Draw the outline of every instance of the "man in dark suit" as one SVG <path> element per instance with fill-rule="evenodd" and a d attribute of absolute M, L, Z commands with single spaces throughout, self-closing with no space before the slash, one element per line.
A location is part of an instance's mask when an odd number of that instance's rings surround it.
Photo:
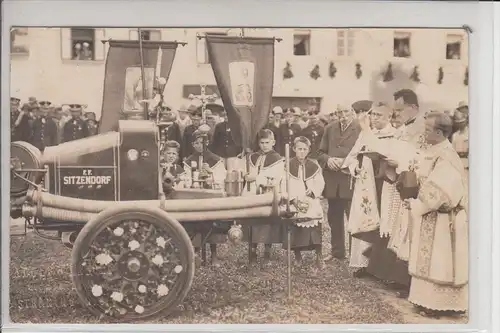
<path fill-rule="evenodd" d="M 169 125 L 161 128 L 163 129 L 160 134 L 162 142 L 166 143 L 168 141 L 174 141 L 180 144 L 182 143 L 182 137 L 180 128 L 176 121 L 176 116 L 170 107 L 166 106 L 158 106 L 160 113 L 160 121 Z"/>
<path fill-rule="evenodd" d="M 352 180 L 350 175 L 341 171 L 344 160 L 352 149 L 361 131 L 361 128 L 351 107 L 339 105 L 337 109 L 338 120 L 326 126 L 324 132 L 320 145 L 317 159 L 323 170 L 324 179 L 326 184 L 324 192 L 324 196 L 328 201 L 328 220 L 331 230 L 331 255 L 326 256 L 325 261 L 333 260 L 333 258 L 342 259 L 346 258 L 345 247 L 344 214 L 349 215 L 353 191 Z"/>
<path fill-rule="evenodd" d="M 29 142 L 31 135 L 31 127 L 29 119 L 29 111 L 27 106 L 23 106 L 23 110 L 19 110 L 20 100 L 19 98 L 11 97 L 11 142 L 18 141 L 22 141 Z"/>
<path fill-rule="evenodd" d="M 189 107 L 190 116 L 191 120 L 191 124 L 185 128 L 181 144 L 181 161 L 190 156 L 194 153 L 194 149 L 192 145 L 194 138 L 194 134 L 198 129 L 201 124 L 202 116 L 201 109 L 194 107 Z"/>
<path fill-rule="evenodd" d="M 292 109 L 287 109 L 285 116 L 285 123 L 281 124 L 278 130 L 275 149 L 281 156 L 285 156 L 285 147 L 288 143 L 290 147 L 290 157 L 293 158 L 294 154 L 292 148 L 293 143 L 295 138 L 299 136 L 302 129 L 296 122 L 297 116 Z"/>
<path fill-rule="evenodd" d="M 36 147 L 42 152 L 43 152 L 45 148 L 50 146 L 54 146 L 58 144 L 58 133 L 57 126 L 53 119 L 48 116 L 48 106 L 40 109 L 39 105 L 32 108 L 35 118 L 32 123 L 33 129 L 32 144 Z"/>

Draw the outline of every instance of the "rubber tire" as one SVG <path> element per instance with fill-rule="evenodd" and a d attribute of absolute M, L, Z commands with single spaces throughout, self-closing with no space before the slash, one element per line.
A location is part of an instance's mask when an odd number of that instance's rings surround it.
<path fill-rule="evenodd" d="M 159 208 L 151 207 L 152 208 L 120 205 L 111 207 L 103 211 L 85 225 L 80 232 L 73 246 L 71 261 L 71 272 L 72 280 L 80 301 L 84 307 L 88 308 L 90 312 L 97 316 L 104 316 L 113 321 L 113 317 L 108 316 L 88 302 L 88 298 L 80 280 L 77 267 L 80 260 L 81 252 L 89 238 L 91 238 L 100 232 L 109 225 L 113 224 L 122 219 L 140 219 L 156 225 L 163 224 L 163 227 L 169 229 L 169 232 L 181 248 L 180 254 L 185 258 L 186 266 L 182 273 L 185 278 L 181 288 L 174 297 L 169 300 L 164 306 L 154 310 L 154 312 L 146 315 L 132 314 L 128 313 L 123 317 L 115 318 L 121 322 L 125 320 L 140 321 L 147 319 L 153 319 L 160 316 L 165 317 L 180 304 L 187 295 L 191 288 L 194 277 L 195 267 L 195 259 L 194 249 L 190 239 L 186 231 L 178 221 L 172 218 L 164 211 Z"/>

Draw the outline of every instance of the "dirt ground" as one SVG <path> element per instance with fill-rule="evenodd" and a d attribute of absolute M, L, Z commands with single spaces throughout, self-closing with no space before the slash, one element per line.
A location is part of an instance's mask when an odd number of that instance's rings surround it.
<path fill-rule="evenodd" d="M 246 258 L 247 244 L 237 246 L 226 244 L 221 249 L 222 266 L 216 269 L 212 267 L 202 267 L 197 270 L 191 291 L 183 303 L 173 315 L 154 322 L 167 324 L 194 323 L 259 323 L 388 324 L 417 323 L 422 324 L 467 323 L 467 317 L 431 319 L 425 318 L 414 312 L 412 307 L 406 300 L 397 298 L 395 292 L 389 290 L 379 281 L 353 278 L 347 260 L 333 262 L 317 273 L 313 269 L 313 253 L 305 257 L 304 266 L 292 269 L 293 296 L 290 300 L 286 296 L 286 253 L 277 246 L 274 251 L 271 269 L 249 271 Z M 29 231 L 25 237 L 11 236 L 10 293 L 10 313 L 12 321 L 18 323 L 102 323 L 80 305 L 70 280 L 70 250 L 65 248 L 60 242 L 41 239 Z M 22 221 L 12 221 L 11 235 L 23 232 Z M 329 250 L 328 240 L 324 238 L 325 252 Z M 324 224 L 324 236 L 329 234 L 328 226 Z"/>

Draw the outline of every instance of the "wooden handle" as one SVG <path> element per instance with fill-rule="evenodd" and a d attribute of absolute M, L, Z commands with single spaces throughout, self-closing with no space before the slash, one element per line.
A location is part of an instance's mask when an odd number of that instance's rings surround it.
<path fill-rule="evenodd" d="M 286 143 L 285 148 L 285 166 L 286 170 L 285 181 L 286 191 L 289 198 L 290 195 L 290 177 L 289 173 L 290 169 L 290 145 Z M 291 212 L 290 211 L 290 205 L 289 200 L 287 200 L 286 205 L 287 213 Z"/>

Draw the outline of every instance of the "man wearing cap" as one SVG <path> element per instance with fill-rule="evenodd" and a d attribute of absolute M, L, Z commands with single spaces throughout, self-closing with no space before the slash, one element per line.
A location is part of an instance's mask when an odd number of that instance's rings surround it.
<path fill-rule="evenodd" d="M 29 142 L 31 137 L 31 128 L 28 113 L 26 108 L 19 110 L 20 100 L 19 98 L 11 97 L 11 106 L 10 104 L 11 112 L 11 142 L 18 141 L 22 141 Z"/>
<path fill-rule="evenodd" d="M 190 110 L 184 105 L 183 105 L 179 107 L 178 112 L 178 116 L 176 120 L 177 125 L 178 124 L 181 134 L 181 138 L 183 138 L 185 129 L 190 125 L 191 125 L 191 120 L 189 116 Z M 191 109 L 195 106 L 190 106 Z"/>
<path fill-rule="evenodd" d="M 201 124 L 202 116 L 202 112 L 200 108 L 197 108 L 194 106 L 189 107 L 190 114 L 191 124 L 185 128 L 181 144 L 181 160 L 190 156 L 194 151 L 192 144 L 193 140 L 193 136 L 194 132 L 198 129 Z"/>
<path fill-rule="evenodd" d="M 271 111 L 269 115 L 269 122 L 262 128 L 264 129 L 268 129 L 272 131 L 274 135 L 276 141 L 279 135 L 279 129 L 282 123 L 283 109 L 279 106 L 275 106 Z M 254 151 L 258 151 L 260 149 L 259 146 L 258 138 L 256 138 L 256 140 L 254 144 Z M 278 147 L 276 146 L 273 148 L 275 149 Z"/>
<path fill-rule="evenodd" d="M 468 116 L 469 112 L 469 108 L 467 102 L 463 101 L 461 101 L 458 105 L 456 109 L 456 111 L 461 112 Z"/>
<path fill-rule="evenodd" d="M 237 169 L 241 160 L 237 157 L 242 151 L 242 147 L 236 144 L 233 138 L 233 134 L 227 120 L 227 113 L 224 111 L 222 115 L 223 121 L 217 124 L 216 124 L 212 140 L 209 146 L 211 151 L 225 160 L 227 171 Z"/>
<path fill-rule="evenodd" d="M 308 126 L 303 129 L 300 135 L 305 137 L 311 142 L 309 158 L 316 159 L 318 154 L 319 149 L 324 130 L 324 127 L 319 117 L 319 110 L 315 108 L 314 109 L 310 109 L 308 113 L 309 117 Z"/>
<path fill-rule="evenodd" d="M 83 106 L 78 104 L 70 104 L 70 110 L 72 118 L 64 124 L 63 133 L 63 142 L 67 142 L 84 138 L 89 136 L 89 132 L 88 127 L 85 121 L 81 118 Z"/>
<path fill-rule="evenodd" d="M 361 129 L 353 111 L 350 105 L 338 105 L 337 110 L 339 121 L 326 126 L 321 140 L 317 159 L 323 170 L 323 173 L 326 184 L 324 192 L 324 196 L 328 201 L 328 220 L 331 231 L 331 254 L 324 259 L 328 262 L 334 258 L 342 260 L 346 258 L 345 247 L 344 214 L 349 217 L 351 203 L 353 192 L 353 182 L 352 178 L 348 173 L 341 170 L 344 160 L 348 155 L 358 138 Z"/>
<path fill-rule="evenodd" d="M 303 110 L 298 107 L 293 107 L 292 109 L 294 114 L 296 117 L 296 123 L 300 126 L 302 130 L 307 127 L 309 120 L 309 118 L 307 110 Z"/>
<path fill-rule="evenodd" d="M 278 106 L 275 106 L 272 110 L 273 120 L 273 124 L 275 128 L 279 128 L 283 122 L 283 111 L 282 107 Z"/>
<path fill-rule="evenodd" d="M 58 140 L 56 140 L 60 143 L 63 142 L 63 132 L 65 121 L 63 118 L 62 110 L 62 106 L 52 106 L 51 109 L 51 117 L 56 124 L 58 132 Z"/>
<path fill-rule="evenodd" d="M 85 121 L 89 130 L 89 136 L 97 135 L 98 133 L 98 123 L 96 119 L 96 116 L 94 112 L 86 112 L 85 115 Z"/>
<path fill-rule="evenodd" d="M 54 146 L 58 144 L 58 137 L 57 126 L 53 119 L 48 116 L 49 108 L 45 106 L 46 107 L 40 108 L 38 105 L 32 108 L 34 113 L 33 128 L 33 134 L 31 143 L 41 151 L 43 152 L 45 148 L 50 146 Z"/>
<path fill-rule="evenodd" d="M 292 149 L 291 149 L 295 138 L 298 137 L 301 131 L 301 127 L 296 123 L 297 117 L 292 109 L 287 109 L 285 116 L 285 123 L 281 124 L 278 130 L 278 134 L 276 138 L 276 150 L 281 156 L 285 156 L 285 147 L 288 143 L 290 147 L 290 157 L 294 157 L 294 153 Z"/>

